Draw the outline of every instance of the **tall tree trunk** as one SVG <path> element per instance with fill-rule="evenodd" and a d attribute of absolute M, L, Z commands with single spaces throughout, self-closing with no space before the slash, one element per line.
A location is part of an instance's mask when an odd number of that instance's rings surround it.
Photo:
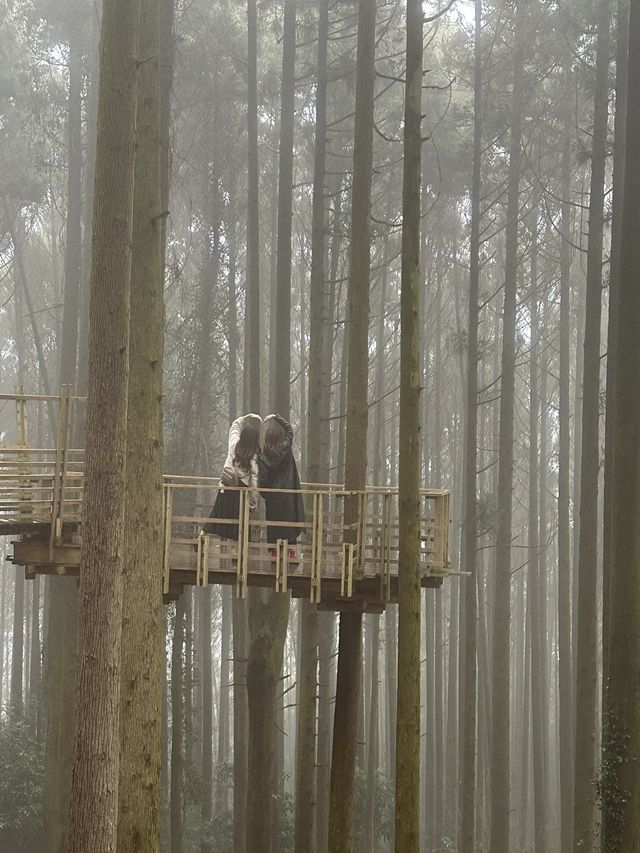
<path fill-rule="evenodd" d="M 129 341 L 129 303 L 133 215 L 138 31 L 140 3 L 106 0 L 103 6 L 91 282 L 91 306 L 89 340 L 89 384 L 81 561 L 74 764 L 72 787 L 69 851 L 114 851 L 117 839 L 121 643 Z"/>
<path fill-rule="evenodd" d="M 355 126 L 353 161 L 351 243 L 348 320 L 347 408 L 345 461 L 345 487 L 349 490 L 361 489 L 366 485 L 367 465 L 368 397 L 368 334 L 369 320 L 371 179 L 373 159 L 373 113 L 374 109 L 376 0 L 359 0 L 357 52 Z M 351 849 L 358 702 L 361 677 L 361 614 L 342 612 L 340 617 L 337 685 L 331 771 L 329 841 L 329 853 L 348 853 Z M 345 524 L 351 524 L 357 519 L 357 498 L 345 501 Z"/>
<path fill-rule="evenodd" d="M 624 195 L 625 155 L 628 77 L 629 7 L 629 0 L 617 0 L 616 31 L 616 71 L 614 145 L 613 155 L 611 244 L 608 311 L 606 394 L 604 498 L 603 553 L 603 670 L 602 683 L 604 708 L 608 677 L 608 652 L 609 574 L 611 547 L 612 457 L 614 433 L 615 348 L 617 344 L 618 302 L 617 288 L 620 273 L 622 218 Z"/>
<path fill-rule="evenodd" d="M 582 424 L 580 531 L 578 563 L 578 616 L 577 639 L 574 832 L 573 845 L 575 853 L 592 846 L 595 838 L 596 811 L 593 784 L 596 774 L 597 659 L 598 487 L 600 460 L 599 422 L 600 418 L 601 308 L 605 174 L 607 142 L 610 9 L 610 0 L 604 0 L 599 4 L 596 67 L 587 267 Z"/>
<path fill-rule="evenodd" d="M 332 329 L 325 329 L 327 301 L 325 291 L 325 218 L 327 54 L 329 1 L 321 0 L 319 9 L 316 89 L 316 113 L 312 226 L 312 248 L 310 294 L 310 326 L 307 448 L 307 479 L 311 482 L 324 482 L 328 479 L 327 440 L 323 422 L 328 423 L 328 395 L 325 390 L 329 379 L 326 373 L 325 354 L 325 336 L 332 333 Z M 316 684 L 318 660 L 319 621 L 315 606 L 300 601 L 300 665 L 296 748 L 295 849 L 300 853 L 314 850 L 313 830 L 315 793 L 319 784 L 324 784 L 324 778 L 316 777 L 308 771 L 316 762 Z M 317 766 L 327 757 L 318 755 Z M 317 795 L 324 797 L 324 790 Z"/>
<path fill-rule="evenodd" d="M 257 0 L 247 0 L 248 20 L 248 176 L 246 287 L 245 304 L 244 381 L 244 408 L 256 412 L 260 411 L 260 334 L 259 225 L 259 171 L 257 125 Z"/>
<path fill-rule="evenodd" d="M 282 65 L 278 190 L 278 228 L 276 285 L 275 320 L 275 381 L 271 381 L 275 392 L 274 401 L 275 410 L 288 416 L 290 408 L 290 381 L 280 381 L 280 377 L 289 377 L 291 356 L 291 282 L 292 260 L 291 233 L 292 229 L 293 157 L 295 93 L 296 9 L 296 0 L 284 0 L 283 56 Z"/>
<path fill-rule="evenodd" d="M 617 344 L 615 348 L 614 376 L 615 386 L 613 398 L 615 428 L 612 465 L 610 532 L 611 549 L 608 660 L 609 681 L 604 719 L 604 812 L 605 842 L 609 850 L 632 851 L 637 849 L 640 835 L 640 778 L 637 771 L 637 757 L 640 753 L 640 703 L 638 694 L 640 650 L 640 592 L 638 588 L 640 549 L 637 520 L 640 509 L 640 475 L 637 452 L 640 441 L 640 351 L 637 345 L 637 331 L 640 320 L 640 299 L 637 285 L 640 268 L 640 245 L 637 237 L 640 191 L 640 47 L 640 2 L 631 0 L 629 30 L 629 64 L 625 178 L 619 275 L 617 287 Z"/>
<path fill-rule="evenodd" d="M 276 691 L 281 670 L 289 609 L 289 595 L 251 590 L 249 597 L 249 632 L 250 640 L 247 670 L 247 684 L 249 719 L 249 742 L 247 808 L 247 849 L 258 849 L 272 834 L 273 794 L 272 786 L 275 736 L 275 709 Z M 289 418 L 290 400 L 291 231 L 292 197 L 296 16 L 295 0 L 287 0 L 285 8 L 278 201 L 278 221 L 276 317 L 275 364 L 276 368 L 274 401 L 276 410 L 285 417 Z"/>
<path fill-rule="evenodd" d="M 420 241 L 421 207 L 420 195 L 423 53 L 423 12 L 421 0 L 407 0 L 403 199 L 401 312 L 400 446 L 399 467 L 399 536 L 398 687 L 395 836 L 396 851 L 418 853 L 420 829 L 420 615 L 421 607 L 420 549 L 421 508 L 420 491 L 420 400 L 421 384 L 420 361 Z"/>
<path fill-rule="evenodd" d="M 510 623 L 511 555 L 513 488 L 515 359 L 516 353 L 516 319 L 521 152 L 524 101 L 523 58 L 525 38 L 524 27 L 527 17 L 527 6 L 524 0 L 518 0 L 516 8 L 514 70 L 511 115 L 511 131 L 506 222 L 506 246 L 501 381 L 498 492 L 498 513 L 496 537 L 496 566 L 493 614 L 492 671 L 491 805 L 491 826 L 490 853 L 504 853 L 510 846 L 510 710 L 509 706 L 510 678 Z"/>
<path fill-rule="evenodd" d="M 82 238 L 81 228 L 82 216 L 82 131 L 81 124 L 82 102 L 82 44 L 77 35 L 72 35 L 69 44 L 69 88 L 67 122 L 68 152 L 66 238 L 64 277 L 64 298 L 61 347 L 61 383 L 75 382 L 78 342 L 78 327 L 80 311 Z"/>
<path fill-rule="evenodd" d="M 183 846 L 184 801 L 183 772 L 185 757 L 185 744 L 184 661 L 183 657 L 185 638 L 186 597 L 187 593 L 183 592 L 176 602 L 171 661 L 171 734 L 170 789 L 171 849 L 171 853 L 179 853 Z"/>
<path fill-rule="evenodd" d="M 558 681 L 561 688 L 558 693 L 559 709 L 560 789 L 560 831 L 561 849 L 570 851 L 573 835 L 573 676 L 573 665 L 571 623 L 571 550 L 570 505 L 571 432 L 570 421 L 570 303 L 571 299 L 570 284 L 572 254 L 571 243 L 571 121 L 567 118 L 563 145 L 560 272 L 559 409 L 558 489 Z"/>
<path fill-rule="evenodd" d="M 545 652 L 541 615 L 542 604 L 540 590 L 542 582 L 540 567 L 540 553 L 545 544 L 539 537 L 539 508 L 540 466 L 538 426 L 542 416 L 539 390 L 540 372 L 538 361 L 540 357 L 539 342 L 540 333 L 538 297 L 538 236 L 537 223 L 538 209 L 535 205 L 532 214 L 530 325 L 531 331 L 529 381 L 530 392 L 529 453 L 528 562 L 526 607 L 531 633 L 530 663 L 531 671 L 531 716 L 533 743 L 532 755 L 533 775 L 533 804 L 535 847 L 536 853 L 545 853 L 547 828 L 546 817 L 546 794 L 544 734 L 545 730 L 544 721 L 545 708 L 542 658 Z"/>
<path fill-rule="evenodd" d="M 482 0 L 475 0 L 475 25 L 474 118 L 474 148 L 472 185 L 467 367 L 465 448 L 464 463 L 464 569 L 471 574 L 464 583 L 464 642 L 460 659 L 460 711 L 462 718 L 460 815 L 459 843 L 462 849 L 475 850 L 475 836 L 477 721 L 477 604 L 476 587 L 478 526 L 477 521 L 478 371 L 479 284 L 480 276 L 480 207 L 482 148 L 482 57 L 481 46 L 482 24 Z"/>
<path fill-rule="evenodd" d="M 161 678 L 163 633 L 162 576 L 163 524 L 163 444 L 162 387 L 164 343 L 164 290 L 162 228 L 160 107 L 159 0 L 141 0 L 139 56 L 148 58 L 139 68 L 130 313 L 129 401 L 127 417 L 126 508 L 122 642 L 120 728 L 121 757 L 119 783 L 118 850 L 123 853 L 138 845 L 146 850 L 158 849 L 160 834 L 160 800 L 161 724 L 158 708 L 161 700 Z"/>
<path fill-rule="evenodd" d="M 316 102 L 313 200 L 312 221 L 312 246 L 310 292 L 310 321 L 307 452 L 307 475 L 310 482 L 323 482 L 327 474 L 324 469 L 328 467 L 326 458 L 327 452 L 322 419 L 328 419 L 329 414 L 326 387 L 331 378 L 325 374 L 325 336 L 333 335 L 333 330 L 325 327 L 327 307 L 325 284 L 326 229 L 325 200 L 327 129 L 327 53 L 329 14 L 329 0 L 320 0 L 319 7 L 316 88 Z"/>

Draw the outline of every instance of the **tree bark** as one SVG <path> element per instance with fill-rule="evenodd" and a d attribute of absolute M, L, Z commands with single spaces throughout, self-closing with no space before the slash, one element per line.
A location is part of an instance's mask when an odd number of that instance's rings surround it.
<path fill-rule="evenodd" d="M 138 71 L 138 94 L 130 316 L 129 393 L 127 420 L 126 503 L 122 641 L 120 731 L 121 756 L 119 785 L 118 850 L 158 850 L 160 837 L 160 794 L 161 732 L 160 717 L 163 628 L 162 580 L 163 516 L 163 444 L 162 387 L 164 343 L 164 293 L 161 191 L 159 0 L 141 0 L 139 56 L 145 58 Z"/>
<path fill-rule="evenodd" d="M 183 773 L 185 754 L 184 740 L 185 736 L 185 716 L 183 658 L 185 637 L 186 593 L 182 592 L 176 603 L 171 662 L 171 735 L 170 790 L 171 853 L 178 853 L 182 851 L 183 839 L 184 802 Z"/>
<path fill-rule="evenodd" d="M 279 162 L 278 179 L 278 226 L 276 285 L 275 320 L 275 334 L 275 377 L 271 379 L 275 394 L 273 403 L 276 412 L 290 414 L 290 381 L 280 381 L 280 377 L 290 377 L 291 345 L 291 281 L 292 259 L 291 245 L 293 188 L 293 152 L 294 130 L 296 29 L 296 0 L 284 0 L 283 50 L 281 92 Z"/>
<path fill-rule="evenodd" d="M 373 114 L 374 108 L 376 0 L 359 0 L 356 85 L 355 132 L 353 155 L 352 209 L 348 323 L 347 407 L 345 459 L 345 488 L 356 490 L 365 487 L 367 474 L 368 388 L 368 334 L 369 320 L 371 179 L 373 159 Z M 342 612 L 340 616 L 337 687 L 334 720 L 330 797 L 329 853 L 348 853 L 351 849 L 358 704 L 361 675 L 361 614 Z M 351 524 L 357 519 L 357 498 L 345 501 L 345 524 Z"/>
<path fill-rule="evenodd" d="M 295 837 L 295 853 L 313 853 L 314 847 L 313 827 L 314 823 L 315 789 L 315 774 L 310 770 L 316 765 L 316 702 L 318 646 L 318 619 L 316 605 L 304 600 L 300 600 L 299 609 L 299 650 L 296 755 Z"/>
<path fill-rule="evenodd" d="M 596 758 L 597 668 L 594 664 L 597 658 L 598 540 L 598 485 L 600 462 L 599 421 L 600 417 L 601 311 L 605 174 L 607 145 L 610 8 L 610 0 L 603 0 L 599 5 L 594 106 L 594 117 L 588 238 L 582 421 L 580 524 L 578 566 L 578 598 L 574 807 L 574 826 L 573 849 L 578 853 L 594 844 L 596 825 L 596 812 L 593 783 L 597 773 Z"/>
<path fill-rule="evenodd" d="M 468 325 L 465 450 L 464 455 L 464 569 L 472 575 L 464 581 L 464 642 L 460 659 L 461 690 L 460 709 L 462 720 L 460 814 L 459 843 L 463 849 L 474 850 L 477 771 L 476 761 L 477 741 L 477 606 L 476 587 L 478 526 L 477 520 L 478 373 L 479 286 L 480 276 L 480 208 L 482 149 L 482 0 L 475 0 L 474 85 L 474 147 L 472 185 Z"/>
<path fill-rule="evenodd" d="M 559 391 L 558 504 L 558 671 L 559 684 L 564 688 L 559 690 L 560 820 L 561 849 L 570 851 L 573 835 L 573 681 L 571 578 L 570 479 L 571 458 L 570 395 L 570 282 L 572 257 L 571 240 L 571 121 L 567 118 L 563 146 L 560 268 Z M 565 79 L 571 76 L 567 72 Z"/>
<path fill-rule="evenodd" d="M 640 35 L 640 3 L 631 0 L 629 30 L 629 66 L 626 138 L 626 160 L 619 277 L 617 291 L 617 341 L 614 366 L 614 416 L 615 428 L 612 464 L 610 531 L 611 550 L 608 661 L 609 681 L 604 719 L 604 810 L 605 842 L 610 850 L 637 851 L 640 834 L 640 779 L 637 772 L 637 758 L 640 753 L 640 698 L 638 694 L 640 650 L 640 591 L 638 587 L 640 550 L 637 519 L 640 512 L 640 475 L 637 452 L 640 441 L 640 351 L 637 345 L 637 330 L 640 319 L 640 296 L 637 285 L 640 268 L 640 244 L 637 238 L 640 191 Z"/>
<path fill-rule="evenodd" d="M 244 385 L 244 409 L 256 412 L 260 411 L 260 337 L 259 224 L 259 173 L 257 119 L 257 0 L 247 0 L 248 26 L 248 177 L 246 289 L 245 302 Z"/>
<path fill-rule="evenodd" d="M 233 699 L 234 707 L 233 732 L 234 752 L 233 777 L 234 853 L 246 853 L 247 780 L 248 770 L 248 708 L 247 685 L 248 629 L 248 610 L 246 600 L 234 598 L 232 609 L 233 647 Z"/>
<path fill-rule="evenodd" d="M 106 0 L 103 7 L 91 283 L 91 306 L 89 338 L 89 387 L 81 559 L 74 765 L 72 785 L 69 850 L 111 853 L 116 847 L 118 799 L 120 679 L 125 492 L 129 337 L 129 303 L 133 209 L 138 29 L 140 5 L 138 1 Z"/>
<path fill-rule="evenodd" d="M 491 806 L 491 824 L 490 853 L 504 853 L 510 846 L 510 639 L 511 544 L 512 529 L 514 437 L 514 408 L 519 214 L 522 130 L 525 91 L 523 77 L 524 27 L 527 16 L 527 6 L 524 0 L 519 0 L 516 7 L 514 72 L 511 113 L 511 131 L 506 222 L 506 251 L 501 378 L 497 529 L 496 534 L 496 566 L 493 614 L 492 671 Z"/>

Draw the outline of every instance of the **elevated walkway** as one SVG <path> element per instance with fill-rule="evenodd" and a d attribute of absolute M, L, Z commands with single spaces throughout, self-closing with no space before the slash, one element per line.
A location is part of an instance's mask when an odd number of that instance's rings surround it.
<path fill-rule="evenodd" d="M 301 490 L 307 511 L 300 542 L 293 547 L 281 539 L 275 547 L 266 542 L 266 521 L 259 508 L 254 514 L 249 511 L 250 492 L 240 489 L 240 519 L 228 519 L 228 524 L 238 525 L 238 541 L 201 534 L 220 482 L 215 477 L 164 475 L 164 533 L 162 566 L 157 567 L 166 602 L 178 596 L 185 585 L 202 586 L 213 583 L 232 585 L 239 597 L 245 597 L 249 586 L 265 587 L 303 597 L 325 609 L 382 612 L 387 602 L 397 601 L 399 537 L 397 489 L 373 486 L 351 493 L 339 485 L 303 484 Z M 13 537 L 9 561 L 24 567 L 28 578 L 40 574 L 79 575 L 85 450 L 70 443 L 75 410 L 84 403 L 65 387 L 58 398 L 18 393 L 0 395 L 0 534 Z M 421 580 L 423 587 L 438 587 L 449 573 L 449 491 L 422 490 L 421 541 Z M 56 447 L 41 447 L 28 441 L 45 420 L 55 423 L 57 431 Z M 359 505 L 355 523 L 344 524 L 344 501 L 353 496 Z"/>

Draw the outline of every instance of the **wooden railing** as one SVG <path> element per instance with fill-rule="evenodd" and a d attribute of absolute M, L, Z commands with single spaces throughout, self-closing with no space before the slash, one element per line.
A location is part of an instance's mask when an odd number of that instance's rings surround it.
<path fill-rule="evenodd" d="M 267 522 L 259 506 L 252 512 L 250 502 L 258 496 L 241 487 L 239 518 L 216 519 L 216 524 L 238 526 L 238 540 L 207 535 L 202 532 L 220 484 L 216 477 L 164 475 L 163 591 L 168 598 L 178 593 L 184 584 L 233 583 L 240 598 L 246 596 L 248 586 L 257 585 L 307 596 L 314 603 L 338 599 L 347 601 L 362 596 L 383 603 L 396 598 L 399 552 L 398 491 L 392 487 L 372 486 L 354 493 L 339 485 L 303 484 L 301 490 L 306 510 L 299 544 L 281 539 L 271 544 L 266 541 L 266 527 L 290 526 L 290 522 Z M 73 408 L 82 398 L 74 398 L 67 386 L 57 399 L 19 393 L 0 395 L 0 401 L 15 402 L 15 432 L 14 441 L 0 445 L 0 532 L 24 537 L 14 544 L 14 560 L 34 571 L 76 571 L 79 560 L 84 472 L 84 450 L 71 446 Z M 424 585 L 436 585 L 450 572 L 449 549 L 450 492 L 424 489 L 421 494 L 420 567 Z M 27 404 L 48 405 L 53 401 L 57 407 L 55 448 L 29 446 Z M 357 521 L 347 525 L 344 520 L 344 504 L 347 497 L 357 501 Z"/>

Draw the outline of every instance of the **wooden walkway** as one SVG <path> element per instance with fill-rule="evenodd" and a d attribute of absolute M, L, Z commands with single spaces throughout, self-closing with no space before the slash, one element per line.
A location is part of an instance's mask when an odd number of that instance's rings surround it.
<path fill-rule="evenodd" d="M 249 586 L 265 587 L 306 598 L 324 609 L 381 612 L 387 603 L 397 601 L 398 573 L 398 496 L 396 488 L 370 486 L 359 492 L 348 492 L 340 485 L 302 484 L 306 515 L 300 542 L 293 547 L 281 539 L 275 547 L 266 542 L 266 521 L 260 507 L 250 513 L 250 491 L 241 488 L 238 542 L 202 534 L 219 485 L 218 478 L 164 475 L 164 534 L 162 572 L 163 591 L 166 602 L 178 596 L 185 585 L 232 584 L 238 597 L 245 597 Z M 9 561 L 25 567 L 27 578 L 40 574 L 79 574 L 84 466 L 84 450 L 70 445 L 74 410 L 83 399 L 71 397 L 70 388 L 64 388 L 59 398 L 19 394 L 0 394 L 0 426 L 3 442 L 0 446 L 0 534 L 13 536 Z M 424 489 L 422 495 L 421 548 L 422 586 L 436 588 L 449 573 L 449 491 Z M 28 441 L 34 430 L 29 408 L 38 409 L 41 424 L 43 406 L 54 406 L 57 439 L 55 448 L 34 446 Z M 347 526 L 343 520 L 345 498 L 354 496 L 358 503 L 357 521 Z M 13 429 L 8 428 L 7 406 L 14 410 Z M 238 519 L 229 519 L 228 524 L 238 524 Z"/>

